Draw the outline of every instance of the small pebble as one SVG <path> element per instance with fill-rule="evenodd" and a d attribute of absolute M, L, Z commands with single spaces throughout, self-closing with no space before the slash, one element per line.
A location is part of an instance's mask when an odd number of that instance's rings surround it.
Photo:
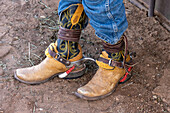
<path fill-rule="evenodd" d="M 157 76 L 160 76 L 160 74 L 157 74 Z"/>
<path fill-rule="evenodd" d="M 0 67 L 0 77 L 3 73 L 3 69 L 4 68 Z"/>
<path fill-rule="evenodd" d="M 155 95 L 152 97 L 155 99 L 157 99 L 157 96 Z"/>
<path fill-rule="evenodd" d="M 1 52 L 0 57 L 3 57 L 8 54 L 11 48 L 11 46 L 1 46 L 0 49 Z"/>
<path fill-rule="evenodd" d="M 20 38 L 18 37 L 14 37 L 14 40 L 18 40 Z"/>
<path fill-rule="evenodd" d="M 40 16 L 40 18 L 47 18 L 44 16 Z"/>
<path fill-rule="evenodd" d="M 116 101 L 119 101 L 119 99 L 120 98 L 116 97 Z"/>
<path fill-rule="evenodd" d="M 44 108 L 39 108 L 40 111 L 44 110 L 42 109 Z"/>

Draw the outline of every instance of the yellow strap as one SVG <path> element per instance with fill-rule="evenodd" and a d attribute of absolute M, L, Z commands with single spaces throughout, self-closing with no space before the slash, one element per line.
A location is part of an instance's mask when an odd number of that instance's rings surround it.
<path fill-rule="evenodd" d="M 48 51 L 49 48 L 50 50 L 51 48 L 52 52 L 54 47 L 54 51 L 57 53 L 58 53 L 57 48 L 55 47 L 57 47 L 56 43 L 51 43 L 47 49 L 45 51 L 45 55 L 50 58 L 52 58 Z M 53 45 L 53 49 L 52 47 Z"/>
<path fill-rule="evenodd" d="M 114 69 L 114 67 L 110 66 L 108 65 L 110 64 L 106 64 L 100 61 L 96 60 L 96 62 L 98 66 L 103 68 L 106 69 Z M 105 58 L 102 54 L 101 56 L 100 54 L 100 57 Z M 111 59 L 107 58 L 106 59 L 110 60 Z"/>
<path fill-rule="evenodd" d="M 84 9 L 82 4 L 77 4 L 78 6 L 76 10 L 71 19 L 72 26 L 78 23 L 82 13 Z"/>

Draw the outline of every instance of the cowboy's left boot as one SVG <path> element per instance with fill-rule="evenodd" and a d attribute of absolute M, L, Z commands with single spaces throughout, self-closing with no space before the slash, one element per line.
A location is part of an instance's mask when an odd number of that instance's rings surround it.
<path fill-rule="evenodd" d="M 55 43 L 51 43 L 45 52 L 46 57 L 40 64 L 30 67 L 23 68 L 17 69 L 14 73 L 14 77 L 18 80 L 24 83 L 29 84 L 38 84 L 43 83 L 53 78 L 58 76 L 58 77 L 66 79 L 71 79 L 80 77 L 84 74 L 86 65 L 83 62 L 84 58 L 82 54 L 82 50 L 80 44 L 78 43 L 80 38 L 81 31 L 86 27 L 88 20 L 88 19 L 84 11 L 83 5 L 81 4 L 73 4 L 68 7 L 68 8 L 61 12 L 60 17 L 60 26 L 58 34 L 58 38 L 56 42 Z"/>
<path fill-rule="evenodd" d="M 76 96 L 77 96 L 83 99 L 90 100 L 95 100 L 103 98 L 111 94 L 115 89 L 118 83 L 124 82 L 128 80 L 129 78 L 127 75 L 125 64 L 130 63 L 131 59 L 130 55 L 128 54 L 127 53 L 127 47 L 125 47 L 127 40 L 124 36 L 117 44 L 111 45 L 107 43 L 103 43 L 103 44 L 105 51 L 102 51 L 102 54 L 101 54 L 99 59 L 95 62 L 98 64 L 99 68 L 98 70 L 92 79 L 84 86 L 77 89 L 77 92 L 75 92 Z M 130 71 L 131 68 L 127 69 Z"/>

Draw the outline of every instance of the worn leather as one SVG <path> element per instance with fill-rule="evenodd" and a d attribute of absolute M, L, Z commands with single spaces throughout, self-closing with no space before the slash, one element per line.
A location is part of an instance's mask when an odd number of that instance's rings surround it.
<path fill-rule="evenodd" d="M 125 39 L 121 39 L 118 43 L 114 45 L 110 45 L 106 43 L 105 42 L 104 48 L 109 51 L 107 52 L 104 50 L 100 56 L 101 59 L 96 61 L 97 65 L 98 63 L 99 68 L 98 70 L 92 79 L 84 86 L 77 89 L 77 93 L 79 93 L 79 95 L 83 95 L 85 97 L 99 98 L 108 94 L 112 92 L 113 91 L 120 80 L 125 74 L 126 72 L 124 66 L 121 66 L 117 63 L 117 65 L 113 64 L 114 66 L 109 65 L 109 60 L 112 59 L 113 61 L 122 63 L 124 60 L 128 61 L 130 60 L 129 56 L 125 59 L 126 52 L 124 52 L 123 54 L 123 50 L 125 47 L 125 51 L 127 51 L 127 40 Z M 113 52 L 111 54 L 110 56 L 108 53 L 109 52 Z M 123 65 L 125 63 L 121 64 Z"/>
<path fill-rule="evenodd" d="M 52 57 L 50 55 L 47 50 L 51 48 L 47 48 L 46 52 L 46 56 L 47 56 L 41 63 L 35 66 L 26 68 L 17 69 L 15 74 L 16 74 L 17 77 L 21 80 L 27 82 L 40 82 L 45 80 L 51 77 L 56 74 L 67 71 L 67 70 L 66 66 L 62 63 L 56 60 Z M 71 59 L 67 59 L 71 62 L 79 60 L 82 58 L 82 50 L 80 45 L 78 45 L 78 49 L 80 50 L 79 54 Z M 55 45 L 56 44 L 52 44 L 54 48 L 56 48 Z M 57 50 L 56 51 L 57 53 Z"/>
<path fill-rule="evenodd" d="M 64 40 L 66 40 L 69 41 L 67 40 L 75 42 L 79 42 L 80 37 L 81 33 L 81 29 L 67 29 L 60 26 L 60 28 L 58 34 L 58 38 Z"/>
<path fill-rule="evenodd" d="M 103 96 L 111 92 L 115 88 L 121 77 L 123 77 L 125 73 L 125 69 L 124 68 L 120 68 L 116 67 L 114 68 L 116 69 L 112 70 L 105 69 L 101 67 L 100 66 L 98 70 L 92 79 L 84 86 L 77 89 L 77 91 L 78 93 L 87 97 L 94 97 Z"/>
<path fill-rule="evenodd" d="M 24 81 L 31 82 L 39 82 L 45 80 L 49 78 L 53 75 L 57 73 L 64 72 L 67 70 L 67 69 L 64 64 L 61 63 L 53 58 L 48 58 L 48 57 L 46 58 L 39 64 L 35 66 L 26 68 L 17 69 L 16 72 L 16 76 L 20 79 Z"/>
<path fill-rule="evenodd" d="M 58 33 L 58 38 L 56 42 L 57 43 L 51 43 L 50 46 L 46 49 L 45 53 L 47 57 L 39 64 L 35 66 L 26 68 L 18 69 L 17 69 L 15 75 L 16 73 L 17 78 L 18 78 L 23 81 L 30 82 L 40 82 L 45 80 L 61 72 L 65 72 L 67 69 L 64 64 L 64 60 L 59 62 L 53 58 L 54 56 L 49 54 L 49 49 L 54 52 L 57 53 L 59 53 L 61 57 L 71 62 L 79 60 L 82 58 L 82 52 L 81 47 L 78 43 L 78 42 L 80 38 L 81 30 L 85 28 L 87 25 L 88 19 L 83 9 L 83 5 L 81 4 L 73 4 L 75 5 L 70 5 L 67 9 L 62 12 L 60 16 L 60 26 L 61 26 Z"/>
<path fill-rule="evenodd" d="M 26 68 L 17 69 L 16 72 L 16 76 L 23 81 L 30 82 L 40 82 L 45 80 L 56 74 L 67 71 L 67 69 L 65 65 L 58 61 L 48 55 L 47 56 L 40 64 L 39 64 L 35 66 Z M 79 47 L 80 53 L 75 57 L 71 59 L 68 60 L 71 62 L 76 61 L 81 59 L 82 57 L 82 51 L 80 45 Z"/>
<path fill-rule="evenodd" d="M 123 35 L 122 37 L 117 43 L 112 45 L 108 43 L 103 41 L 102 45 L 103 45 L 104 50 L 111 53 L 119 52 L 125 48 L 125 43 L 123 39 L 124 39 Z"/>

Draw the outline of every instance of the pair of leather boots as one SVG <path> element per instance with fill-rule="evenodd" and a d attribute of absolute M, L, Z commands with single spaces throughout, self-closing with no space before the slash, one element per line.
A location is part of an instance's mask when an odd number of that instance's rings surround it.
<path fill-rule="evenodd" d="M 16 69 L 14 77 L 18 80 L 24 83 L 29 84 L 38 84 L 43 83 L 57 76 L 61 78 L 67 78 L 67 79 L 80 77 L 84 74 L 86 66 L 84 63 L 88 58 L 85 58 L 82 53 L 82 49 L 79 43 L 80 36 L 81 34 L 81 30 L 86 26 L 87 22 L 87 18 L 82 8 L 81 4 L 71 6 L 60 14 L 60 28 L 58 34 L 58 38 L 55 43 L 51 43 L 45 52 L 46 58 L 39 64 L 35 66 L 26 68 Z M 127 51 L 127 37 L 123 36 L 116 44 L 112 45 L 106 42 L 102 42 L 104 49 L 100 57 L 96 62 L 99 68 L 93 78 L 84 86 L 77 89 L 75 95 L 83 99 L 90 100 L 95 100 L 103 98 L 111 94 L 115 89 L 118 83 L 122 83 L 126 81 L 130 78 L 129 73 L 131 71 L 131 67 L 129 67 L 130 61 L 131 63 L 131 58 Z"/>

